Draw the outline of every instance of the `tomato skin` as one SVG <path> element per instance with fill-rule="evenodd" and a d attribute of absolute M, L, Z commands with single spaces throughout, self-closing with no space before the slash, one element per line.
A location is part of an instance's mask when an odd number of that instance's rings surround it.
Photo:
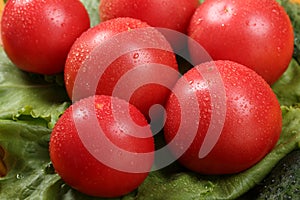
<path fill-rule="evenodd" d="M 206 174 L 226 174 L 237 173 L 249 168 L 259 161 L 274 147 L 278 140 L 281 132 L 282 124 L 282 117 L 279 103 L 269 85 L 256 73 L 252 70 L 233 61 L 222 61 L 209 62 L 201 64 L 187 72 L 176 84 L 166 106 L 167 119 L 164 129 L 165 137 L 168 144 L 178 132 L 180 123 L 189 123 L 190 119 L 185 119 L 181 120 L 182 112 L 186 111 L 180 107 L 177 97 L 173 93 L 179 94 L 190 105 L 189 101 L 194 101 L 190 94 L 195 94 L 199 105 L 199 124 L 197 133 L 192 143 L 184 154 L 179 158 L 179 162 L 186 167 L 194 171 Z M 226 97 L 226 112 L 224 124 L 220 136 L 212 150 L 203 158 L 198 157 L 199 151 L 206 136 L 211 121 L 212 111 L 212 102 L 209 90 L 208 84 L 198 70 L 203 69 L 208 70 L 212 65 L 216 66 L 223 80 Z M 182 137 L 185 138 L 191 133 L 188 127 L 182 131 Z M 171 150 L 177 154 L 179 144 L 171 146 Z M 188 84 L 183 81 L 186 80 Z"/>
<path fill-rule="evenodd" d="M 4 50 L 15 65 L 25 71 L 42 74 L 54 74 L 62 72 L 68 52 L 74 41 L 86 30 L 90 27 L 90 22 L 88 14 L 82 3 L 78 0 L 44 0 L 46 1 L 35 0 L 29 1 L 9 0 L 6 5 L 4 11 L 1 25 Z"/>
<path fill-rule="evenodd" d="M 152 153 L 154 150 L 154 142 L 150 128 L 145 118 L 135 107 L 123 100 L 107 96 L 95 96 L 80 100 L 67 109 L 63 115 L 59 119 L 52 132 L 50 140 L 50 157 L 56 171 L 66 183 L 78 190 L 88 195 L 104 197 L 117 197 L 129 193 L 140 185 L 148 175 L 148 172 L 140 173 L 123 172 L 105 165 L 94 157 L 83 144 L 81 137 L 89 137 L 95 147 L 105 145 L 105 141 L 101 141 L 97 140 L 95 135 L 99 134 L 99 131 L 92 128 L 88 125 L 86 131 L 79 136 L 79 130 L 75 123 L 91 123 L 91 113 L 95 111 L 98 122 L 107 138 L 114 144 L 127 151 L 135 153 Z M 122 115 L 123 110 L 128 109 L 128 107 L 132 122 L 143 127 L 144 132 L 142 133 L 125 120 L 116 120 L 112 113 L 115 112 Z M 154 153 L 149 157 L 145 158 L 144 164 L 150 172 L 154 157 Z M 128 157 L 111 153 L 111 158 L 125 163 Z M 141 135 L 146 138 L 140 138 L 129 135 L 133 133 Z M 120 109 L 117 110 L 112 107 L 112 102 Z M 75 116 L 80 121 L 74 121 Z M 80 115 L 83 111 L 87 114 Z M 79 115 L 75 114 L 79 111 Z"/>
<path fill-rule="evenodd" d="M 221 0 L 217 1 L 211 0 L 207 0 L 198 7 L 191 20 L 189 28 L 189 36 L 197 41 L 204 47 L 214 60 L 231 60 L 242 64 L 252 69 L 262 76 L 269 84 L 273 84 L 283 73 L 286 69 L 292 57 L 294 37 L 292 25 L 288 16 L 283 8 L 274 0 L 268 0 L 264 1 L 256 0 L 238 0 L 234 1 L 228 0 Z"/>
<path fill-rule="evenodd" d="M 131 1 L 123 0 L 101 0 L 99 7 L 100 18 L 104 21 L 118 17 L 130 17 L 134 18 L 139 19 L 146 22 L 150 25 L 156 27 L 160 27 L 167 28 L 181 32 L 185 34 L 191 17 L 199 4 L 199 0 L 164 0 L 163 2 L 159 0 L 135 0 Z"/>
<path fill-rule="evenodd" d="M 101 95 L 112 95 L 115 87 L 118 82 L 126 73 L 135 68 L 139 71 L 137 76 L 131 76 L 130 80 L 137 80 L 134 82 L 139 82 L 141 78 L 146 75 L 151 78 L 151 83 L 146 85 L 142 85 L 136 90 L 128 101 L 134 105 L 146 116 L 148 116 L 148 112 L 150 107 L 155 104 L 164 104 L 170 92 L 170 90 L 160 84 L 162 80 L 169 80 L 170 87 L 172 87 L 178 79 L 178 75 L 161 76 L 161 71 L 152 68 L 151 63 L 160 64 L 166 66 L 171 70 L 178 71 L 177 61 L 170 45 L 160 32 L 154 31 L 155 37 L 154 42 L 164 49 L 145 48 L 129 52 L 122 55 L 112 62 L 105 70 L 101 77 L 99 77 L 99 82 L 96 90 L 96 94 Z M 107 41 L 120 33 L 125 33 L 133 29 L 144 28 L 151 28 L 148 24 L 139 20 L 131 18 L 117 18 L 111 20 L 105 21 L 83 33 L 76 41 L 69 52 L 65 67 L 65 81 L 66 87 L 69 97 L 73 100 L 77 100 L 93 94 L 84 94 L 84 91 L 76 93 L 83 94 L 81 97 L 74 97 L 73 91 L 75 82 L 79 71 L 87 57 L 88 57 L 92 51 Z M 140 46 L 135 41 L 128 41 L 128 45 Z M 94 71 L 92 74 L 97 74 L 97 68 L 88 69 Z M 149 67 L 141 68 L 138 66 L 149 65 Z M 133 87 L 128 83 L 128 89 Z M 102 59 L 110 59 L 110 53 L 108 57 Z M 119 97 L 118 94 L 114 94 L 114 95 Z"/>
<path fill-rule="evenodd" d="M 2 18 L 2 14 L 4 7 L 4 1 L 2 0 L 0 0 L 0 25 L 1 23 Z M 2 45 L 2 40 L 0 36 L 0 45 Z M 1 32 L 1 25 L 0 27 L 0 34 Z"/>

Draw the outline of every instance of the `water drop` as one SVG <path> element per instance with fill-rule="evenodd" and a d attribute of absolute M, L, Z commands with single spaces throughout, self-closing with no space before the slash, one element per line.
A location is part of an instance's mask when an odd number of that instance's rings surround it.
<path fill-rule="evenodd" d="M 277 52 L 280 53 L 281 51 L 281 47 L 277 47 Z"/>
<path fill-rule="evenodd" d="M 18 173 L 16 176 L 17 179 L 20 180 L 24 178 L 24 175 Z"/>
<path fill-rule="evenodd" d="M 139 54 L 138 53 L 134 53 L 133 58 L 134 59 L 138 59 L 139 58 Z"/>
<path fill-rule="evenodd" d="M 196 23 L 198 25 L 204 20 L 201 18 L 199 18 Z"/>
<path fill-rule="evenodd" d="M 272 12 L 278 15 L 279 13 L 280 12 L 276 9 L 273 9 Z"/>

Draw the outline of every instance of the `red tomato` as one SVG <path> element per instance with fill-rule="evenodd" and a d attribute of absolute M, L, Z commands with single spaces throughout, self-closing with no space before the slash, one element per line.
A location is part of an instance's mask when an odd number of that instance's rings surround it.
<path fill-rule="evenodd" d="M 50 157 L 54 167 L 57 172 L 67 184 L 82 192 L 92 196 L 109 197 L 117 197 L 129 193 L 140 185 L 147 176 L 152 166 L 154 158 L 154 142 L 150 128 L 145 118 L 135 107 L 120 99 L 107 96 L 95 96 L 80 100 L 67 109 L 57 122 L 52 132 L 50 140 Z M 130 117 L 125 114 L 124 109 L 129 111 Z M 101 159 L 108 159 L 107 163 L 102 161 Z M 129 165 L 129 171 L 125 171 Z M 102 139 L 101 135 L 105 136 Z"/>
<path fill-rule="evenodd" d="M 178 133 L 183 138 L 169 147 L 177 156 L 184 141 L 192 134 L 192 130 L 194 126 L 198 126 L 191 144 L 178 160 L 181 164 L 194 171 L 206 174 L 227 174 L 240 172 L 252 166 L 263 158 L 274 146 L 278 140 L 281 132 L 282 124 L 282 119 L 280 106 L 274 93 L 264 79 L 252 70 L 240 64 L 230 61 L 215 61 L 201 64 L 190 70 L 177 82 L 169 99 L 166 105 L 166 110 L 167 116 L 164 131 L 166 140 L 169 144 Z M 208 131 L 209 127 L 211 130 L 210 134 L 215 134 L 217 130 L 221 132 L 213 138 L 209 139 L 207 144 L 214 144 L 213 148 L 204 156 L 198 156 L 203 144 L 205 137 L 209 138 Z M 179 100 L 186 102 L 185 106 L 193 105 L 195 100 L 200 109 L 199 117 L 196 122 L 192 120 L 196 115 L 192 112 L 186 113 L 184 106 L 179 104 Z M 217 100 L 222 98 L 218 92 L 212 94 L 211 88 L 224 88 L 224 103 L 212 104 Z M 214 87 L 218 76 L 220 76 L 223 83 Z M 205 79 L 203 75 L 213 72 L 210 80 Z M 223 120 L 220 111 L 223 105 L 224 111 Z M 185 127 L 179 131 L 180 126 Z M 187 116 L 182 119 L 183 115 Z M 211 120 L 215 116 L 214 121 Z"/>
<path fill-rule="evenodd" d="M 1 24 L 2 14 L 4 7 L 4 1 L 2 0 L 0 0 L 0 24 Z M 0 36 L 0 45 L 2 45 L 2 40 Z M 0 34 L 1 32 L 1 26 L 0 27 Z"/>
<path fill-rule="evenodd" d="M 30 72 L 42 74 L 55 74 L 63 71 L 64 64 L 69 50 L 74 42 L 83 32 L 89 28 L 90 24 L 88 13 L 82 3 L 78 0 L 33 0 L 29 1 L 11 0 L 7 2 L 4 10 L 1 24 L 3 45 L 8 56 L 16 66 L 23 70 Z"/>
<path fill-rule="evenodd" d="M 192 18 L 189 29 L 189 36 L 197 41 L 204 47 L 214 60 L 231 60 L 242 64 L 254 70 L 264 78 L 269 84 L 273 84 L 283 73 L 287 68 L 292 56 L 294 40 L 293 29 L 289 18 L 284 9 L 274 0 L 237 0 L 233 1 L 229 0 L 206 0 L 198 8 Z"/>
<path fill-rule="evenodd" d="M 103 21 L 111 19 L 118 17 L 130 17 L 134 18 L 139 19 L 146 22 L 150 25 L 156 27 L 160 27 L 167 28 L 181 32 L 185 33 L 187 29 L 190 19 L 199 4 L 199 0 L 163 0 L 165 1 L 157 0 L 135 0 L 131 1 L 125 0 L 101 0 L 99 8 L 100 13 L 100 17 Z"/>
<path fill-rule="evenodd" d="M 67 91 L 70 97 L 75 100 L 96 94 L 110 95 L 117 96 L 121 98 L 125 98 L 119 93 L 113 93 L 118 81 L 128 75 L 127 82 L 123 84 L 124 88 L 122 91 L 124 96 L 134 90 L 130 99 L 125 99 L 137 107 L 141 112 L 147 116 L 150 107 L 155 104 L 159 104 L 163 105 L 170 92 L 168 88 L 172 88 L 178 79 L 178 74 L 167 73 L 170 71 L 178 71 L 178 68 L 175 56 L 170 45 L 160 32 L 139 20 L 131 18 L 117 18 L 103 22 L 87 31 L 80 36 L 74 44 L 71 49 L 66 62 L 65 71 L 65 82 Z M 125 40 L 125 48 L 137 47 L 137 50 L 129 51 L 125 53 L 121 52 L 118 58 L 112 60 L 112 63 L 107 66 L 103 66 L 99 67 L 98 62 L 106 61 L 112 59 L 112 55 L 118 53 L 119 47 L 112 47 L 117 43 L 112 40 L 109 49 L 103 50 L 100 48 L 108 43 L 111 39 L 118 38 L 118 35 L 120 40 Z M 145 38 L 153 45 L 163 49 L 153 48 L 144 48 L 144 42 L 135 38 L 127 39 L 127 34 L 133 33 L 134 29 L 138 31 L 147 28 L 150 30 L 151 38 Z M 86 82 L 94 76 L 98 84 L 96 91 L 90 89 L 90 84 Z M 88 57 L 93 63 L 89 64 L 89 69 L 83 70 Z M 84 80 L 78 80 L 78 72 L 82 74 L 86 74 Z M 110 52 L 101 56 L 100 60 L 95 59 L 100 53 Z M 75 82 L 77 93 L 75 98 L 73 92 Z M 168 82 L 168 87 L 159 84 L 162 82 Z M 101 70 L 105 70 L 103 74 L 100 73 L 99 77 L 95 77 Z M 120 33 L 122 33 L 126 36 L 120 39 Z M 141 37 L 147 35 L 141 32 Z M 165 68 L 157 66 L 164 64 Z M 148 80 L 147 85 L 142 81 Z M 135 90 L 136 83 L 139 87 Z M 94 52 L 94 56 L 90 55 Z M 166 67 L 168 70 L 166 75 Z"/>

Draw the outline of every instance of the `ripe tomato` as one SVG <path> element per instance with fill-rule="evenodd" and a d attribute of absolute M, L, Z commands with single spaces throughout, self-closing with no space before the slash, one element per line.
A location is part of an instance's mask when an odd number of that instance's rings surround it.
<path fill-rule="evenodd" d="M 182 139 L 170 146 L 171 150 L 177 155 L 185 141 L 192 133 L 191 129 L 195 126 L 198 127 L 191 144 L 179 159 L 180 163 L 188 168 L 197 172 L 208 174 L 222 174 L 237 173 L 250 167 L 263 158 L 274 146 L 278 140 L 281 132 L 282 124 L 282 119 L 280 106 L 274 93 L 264 79 L 252 70 L 240 64 L 230 61 L 226 61 L 221 60 L 201 64 L 190 70 L 177 82 L 169 99 L 166 105 L 166 110 L 167 116 L 164 131 L 166 140 L 169 144 L 178 133 Z M 195 113 L 185 113 L 185 106 L 179 105 L 179 98 L 188 105 L 192 105 L 195 100 L 198 104 L 200 113 L 196 113 L 199 117 L 196 121 L 190 120 L 195 116 Z M 205 155 L 199 156 L 199 152 L 206 138 L 209 138 L 207 144 L 213 144 L 212 149 Z M 216 92 L 212 94 L 211 87 L 220 88 L 224 87 L 224 102 L 219 100 L 222 96 Z M 220 76 L 223 83 L 214 87 L 217 76 Z M 211 79 L 205 79 L 204 75 L 212 72 Z M 216 138 L 212 138 L 207 131 L 211 129 L 210 134 L 216 134 Z M 222 119 L 222 113 L 219 113 L 222 106 L 224 109 L 223 122 Z M 215 132 L 220 130 L 220 136 Z M 179 126 L 186 127 L 179 130 Z M 183 114 L 187 117 L 182 119 Z M 217 104 L 213 101 L 220 101 Z"/>
<path fill-rule="evenodd" d="M 0 0 L 0 24 L 1 24 L 2 14 L 4 7 L 4 1 L 2 0 Z M 0 36 L 0 45 L 2 45 L 2 40 Z M 1 26 L 0 27 L 0 34 L 1 32 Z"/>
<path fill-rule="evenodd" d="M 54 167 L 57 172 L 67 184 L 82 192 L 92 196 L 109 197 L 115 197 L 123 195 L 130 192 L 139 186 L 147 176 L 152 166 L 154 158 L 154 142 L 150 128 L 145 118 L 135 107 L 120 99 L 107 96 L 95 96 L 83 99 L 70 106 L 60 118 L 53 129 L 50 140 L 50 157 Z M 129 117 L 123 110 L 128 110 Z"/>
<path fill-rule="evenodd" d="M 221 0 L 217 1 L 211 0 L 206 0 L 198 8 L 192 18 L 189 28 L 189 36 L 197 41 L 204 47 L 214 60 L 231 60 L 242 64 L 254 70 L 264 78 L 269 84 L 273 84 L 283 73 L 287 68 L 292 56 L 294 40 L 293 29 L 289 18 L 284 9 L 274 0 L 267 0 L 263 1 L 257 0 Z"/>
<path fill-rule="evenodd" d="M 150 107 L 155 104 L 159 104 L 163 105 L 170 92 L 168 88 L 172 88 L 178 79 L 178 74 L 169 72 L 170 71 L 178 71 L 178 67 L 175 56 L 170 45 L 160 32 L 139 20 L 131 18 L 118 18 L 105 21 L 83 33 L 76 41 L 69 52 L 65 67 L 65 83 L 68 94 L 71 99 L 75 100 L 96 94 L 111 95 L 123 98 L 137 107 L 141 112 L 147 116 Z M 126 83 L 123 84 L 124 89 L 119 93 L 113 93 L 119 80 L 128 75 Z M 117 42 L 112 39 L 116 38 L 127 45 L 122 47 L 129 51 L 119 52 L 119 46 L 113 47 Z M 143 38 L 158 48 L 145 48 L 144 40 L 138 40 L 137 37 L 145 37 L 151 38 Z M 96 91 L 89 89 L 93 83 L 87 83 L 94 77 L 98 85 Z M 140 36 L 138 31 L 136 38 L 127 39 L 127 34 L 134 34 L 133 30 L 140 31 Z M 112 63 L 107 66 L 100 66 L 98 62 L 112 60 Z M 133 91 L 129 100 L 123 96 Z M 110 48 L 105 50 L 100 48 L 108 44 Z M 86 66 L 85 62 L 88 57 L 91 62 Z M 167 82 L 168 87 L 161 85 L 162 82 Z M 114 54 L 119 54 L 116 59 L 112 58 Z M 98 61 L 95 57 L 99 57 L 100 52 L 102 55 Z M 97 77 L 100 70 L 105 71 Z M 167 67 L 169 74 L 164 73 Z M 83 75 L 83 80 L 77 78 Z M 129 50 L 135 46 L 135 50 Z M 147 84 L 143 81 L 147 79 Z M 164 67 L 157 66 L 162 64 Z M 76 90 L 77 94 L 72 93 Z M 146 28 L 146 32 L 142 31 Z M 102 52 L 110 52 L 105 54 Z M 139 87 L 135 89 L 137 84 Z"/>
<path fill-rule="evenodd" d="M 130 17 L 134 18 L 139 19 L 146 22 L 150 25 L 156 27 L 160 27 L 167 28 L 181 32 L 186 33 L 187 28 L 191 17 L 199 4 L 199 0 L 163 0 L 165 1 L 157 0 L 136 0 L 132 1 L 124 0 L 101 0 L 99 5 L 100 17 L 103 21 L 111 19 L 118 17 Z"/>
<path fill-rule="evenodd" d="M 89 28 L 90 24 L 88 13 L 82 3 L 78 0 L 33 0 L 29 1 L 9 0 L 6 5 L 3 13 L 1 26 L 2 32 L 2 37 L 4 49 L 8 56 L 16 66 L 23 70 L 35 73 L 46 74 L 55 74 L 63 71 L 64 64 L 69 50 L 76 38 L 80 36 L 82 32 Z"/>

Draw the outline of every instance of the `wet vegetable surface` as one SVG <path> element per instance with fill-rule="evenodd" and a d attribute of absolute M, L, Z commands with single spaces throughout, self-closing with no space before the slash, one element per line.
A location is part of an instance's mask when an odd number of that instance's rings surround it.
<path fill-rule="evenodd" d="M 88 196 L 72 189 L 62 181 L 60 177 L 55 173 L 49 157 L 48 144 L 51 131 L 58 118 L 71 103 L 62 84 L 64 78 L 60 75 L 54 76 L 39 76 L 19 71 L 9 60 L 1 47 L 0 55 L 0 137 L 1 153 L 0 172 L 6 175 L 0 178 L 0 199 L 37 199 L 50 200 L 54 199 L 71 200 L 89 200 L 102 199 Z M 289 153 L 300 148 L 300 78 L 300 65 L 296 60 L 292 60 L 287 71 L 272 87 L 280 102 L 283 115 L 283 130 L 278 144 L 264 159 L 250 169 L 235 175 L 217 176 L 205 176 L 193 173 L 183 168 L 179 164 L 175 163 L 164 169 L 152 172 L 142 185 L 135 191 L 128 195 L 117 199 L 206 199 L 235 199 L 244 194 L 241 198 L 246 198 L 249 194 L 245 194 L 267 177 L 277 163 Z M 99 0 L 83 0 L 91 16 L 91 23 L 96 25 L 99 20 L 94 9 L 98 4 Z M 157 135 L 156 142 L 164 145 L 162 138 Z M 294 181 L 297 176 L 288 180 Z"/>

